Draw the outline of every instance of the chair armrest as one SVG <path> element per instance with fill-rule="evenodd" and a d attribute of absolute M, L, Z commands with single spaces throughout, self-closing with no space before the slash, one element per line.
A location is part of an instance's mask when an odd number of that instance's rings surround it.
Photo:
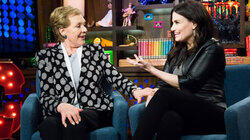
<path fill-rule="evenodd" d="M 137 104 L 131 107 L 130 106 L 129 113 L 129 118 L 131 130 L 132 136 L 133 136 L 136 130 L 138 123 L 140 115 L 142 114 L 145 108 L 145 102 L 142 103 L 138 104 Z"/>
<path fill-rule="evenodd" d="M 125 99 L 124 98 L 119 92 L 116 91 L 112 93 L 111 96 L 114 100 L 114 107 L 113 118 L 112 123 L 115 129 L 117 130 L 121 137 L 121 140 L 126 140 L 127 138 L 127 126 L 128 104 L 127 104 Z"/>
<path fill-rule="evenodd" d="M 37 131 L 37 127 L 39 122 L 41 118 L 41 114 L 39 106 L 39 101 L 38 97 L 36 93 L 31 93 L 26 99 L 22 106 L 21 111 L 21 121 L 20 136 L 21 140 L 30 140 L 34 132 Z"/>
<path fill-rule="evenodd" d="M 234 104 L 225 110 L 225 118 L 226 130 L 228 138 L 228 140 L 249 140 L 250 136 L 250 118 L 249 120 L 250 112 L 250 97 L 248 97 Z"/>

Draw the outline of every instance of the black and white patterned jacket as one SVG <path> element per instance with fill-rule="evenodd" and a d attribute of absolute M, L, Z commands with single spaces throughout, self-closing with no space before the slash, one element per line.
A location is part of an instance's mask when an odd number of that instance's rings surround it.
<path fill-rule="evenodd" d="M 100 79 L 105 77 L 110 84 L 115 88 L 126 95 L 132 96 L 131 91 L 137 87 L 129 80 L 120 73 L 117 70 L 108 60 L 107 56 L 104 53 L 104 49 L 100 46 L 96 46 L 92 44 L 88 44 L 83 46 L 81 61 L 82 64 L 79 81 L 79 85 L 77 89 L 78 102 L 82 108 L 89 108 L 101 110 L 113 110 L 113 101 L 110 97 L 110 95 L 106 94 L 100 85 Z M 40 102 L 42 106 L 42 111 L 44 118 L 51 115 L 57 115 L 58 113 L 56 108 L 59 104 L 63 102 L 73 104 L 75 97 L 75 90 L 68 70 L 66 64 L 63 53 L 62 46 L 58 44 L 52 48 L 48 48 L 40 51 L 36 54 L 36 59 L 37 63 L 40 82 Z"/>

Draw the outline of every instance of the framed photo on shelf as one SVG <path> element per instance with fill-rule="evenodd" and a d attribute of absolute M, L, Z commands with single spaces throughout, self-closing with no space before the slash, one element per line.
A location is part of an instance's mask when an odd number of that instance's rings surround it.
<path fill-rule="evenodd" d="M 104 51 L 104 52 L 107 56 L 110 63 L 113 64 L 113 50 L 106 50 L 108 51 Z"/>
<path fill-rule="evenodd" d="M 171 31 L 169 29 L 167 32 L 167 38 L 171 38 Z"/>
<path fill-rule="evenodd" d="M 148 13 L 144 15 L 144 19 L 147 20 L 152 20 L 153 18 L 153 14 L 149 13 Z"/>
<path fill-rule="evenodd" d="M 154 24 L 154 28 L 163 28 L 163 21 L 155 21 Z"/>

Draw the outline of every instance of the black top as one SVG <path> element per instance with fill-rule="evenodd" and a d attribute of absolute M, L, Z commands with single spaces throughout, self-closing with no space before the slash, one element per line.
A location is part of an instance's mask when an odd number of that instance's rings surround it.
<path fill-rule="evenodd" d="M 225 68 L 225 58 L 224 49 L 218 45 L 218 41 L 217 43 L 214 39 L 210 39 L 212 40 L 207 41 L 197 52 L 192 55 L 188 56 L 188 57 L 182 64 L 182 75 L 178 75 L 179 85 L 181 90 L 184 90 L 194 94 L 206 100 L 216 103 L 224 102 L 225 101 L 224 96 L 225 98 L 224 91 Z M 156 87 L 163 87 L 170 86 L 169 84 L 161 80 L 157 83 Z M 172 73 L 173 69 L 174 68 L 170 68 L 168 63 L 166 63 L 163 70 L 166 72 Z"/>

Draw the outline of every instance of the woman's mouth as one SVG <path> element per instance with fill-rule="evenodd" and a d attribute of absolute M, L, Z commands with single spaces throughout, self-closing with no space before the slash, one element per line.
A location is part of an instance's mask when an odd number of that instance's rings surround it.
<path fill-rule="evenodd" d="M 78 36 L 79 38 L 84 39 L 85 39 L 85 36 Z"/>

